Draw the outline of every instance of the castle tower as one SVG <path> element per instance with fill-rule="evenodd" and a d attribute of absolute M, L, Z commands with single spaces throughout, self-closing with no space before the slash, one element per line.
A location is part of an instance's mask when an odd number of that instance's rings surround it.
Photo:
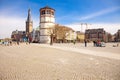
<path fill-rule="evenodd" d="M 28 13 L 28 15 L 26 23 L 26 33 L 28 34 L 32 32 L 33 27 L 33 23 L 31 19 L 31 10 L 29 8 Z"/>
<path fill-rule="evenodd" d="M 43 43 L 50 43 L 51 38 L 50 37 L 51 33 L 52 34 L 55 23 L 55 19 L 54 14 L 55 10 L 47 6 L 40 9 L 40 42 Z"/>

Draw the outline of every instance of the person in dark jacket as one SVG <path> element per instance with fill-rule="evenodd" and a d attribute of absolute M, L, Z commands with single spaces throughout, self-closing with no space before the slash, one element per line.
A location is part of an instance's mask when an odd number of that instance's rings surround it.
<path fill-rule="evenodd" d="M 86 48 L 87 46 L 87 40 L 84 40 L 85 46 Z"/>
<path fill-rule="evenodd" d="M 96 41 L 93 41 L 94 47 L 96 46 Z"/>

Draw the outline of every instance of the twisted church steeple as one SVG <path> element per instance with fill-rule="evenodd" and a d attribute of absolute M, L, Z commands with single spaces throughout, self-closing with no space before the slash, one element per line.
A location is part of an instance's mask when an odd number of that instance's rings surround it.
<path fill-rule="evenodd" d="M 27 21 L 29 21 L 30 23 L 31 19 L 31 10 L 29 8 L 28 13 Z"/>
<path fill-rule="evenodd" d="M 26 24 L 26 33 L 31 33 L 33 28 L 33 23 L 31 17 L 31 11 L 32 10 L 28 9 L 28 14 Z"/>

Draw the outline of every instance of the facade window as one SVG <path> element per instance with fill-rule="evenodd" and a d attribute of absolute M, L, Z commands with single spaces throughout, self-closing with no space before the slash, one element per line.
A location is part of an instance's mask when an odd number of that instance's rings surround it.
<path fill-rule="evenodd" d="M 43 10 L 42 13 L 42 15 L 45 14 L 45 10 Z"/>
<path fill-rule="evenodd" d="M 50 14 L 50 10 L 48 10 L 47 9 L 46 14 Z"/>
<path fill-rule="evenodd" d="M 50 10 L 46 10 L 45 14 L 50 14 Z"/>
<path fill-rule="evenodd" d="M 98 36 L 95 34 L 91 34 L 91 38 L 96 38 Z"/>
<path fill-rule="evenodd" d="M 52 15 L 54 15 L 54 12 L 52 12 Z"/>
<path fill-rule="evenodd" d="M 103 36 L 103 34 L 99 34 L 99 38 L 102 38 Z"/>

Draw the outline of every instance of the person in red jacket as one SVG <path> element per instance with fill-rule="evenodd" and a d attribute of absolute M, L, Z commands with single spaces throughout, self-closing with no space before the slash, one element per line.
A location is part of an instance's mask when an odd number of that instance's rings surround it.
<path fill-rule="evenodd" d="M 29 45 L 32 41 L 32 38 L 33 37 L 29 36 Z"/>

